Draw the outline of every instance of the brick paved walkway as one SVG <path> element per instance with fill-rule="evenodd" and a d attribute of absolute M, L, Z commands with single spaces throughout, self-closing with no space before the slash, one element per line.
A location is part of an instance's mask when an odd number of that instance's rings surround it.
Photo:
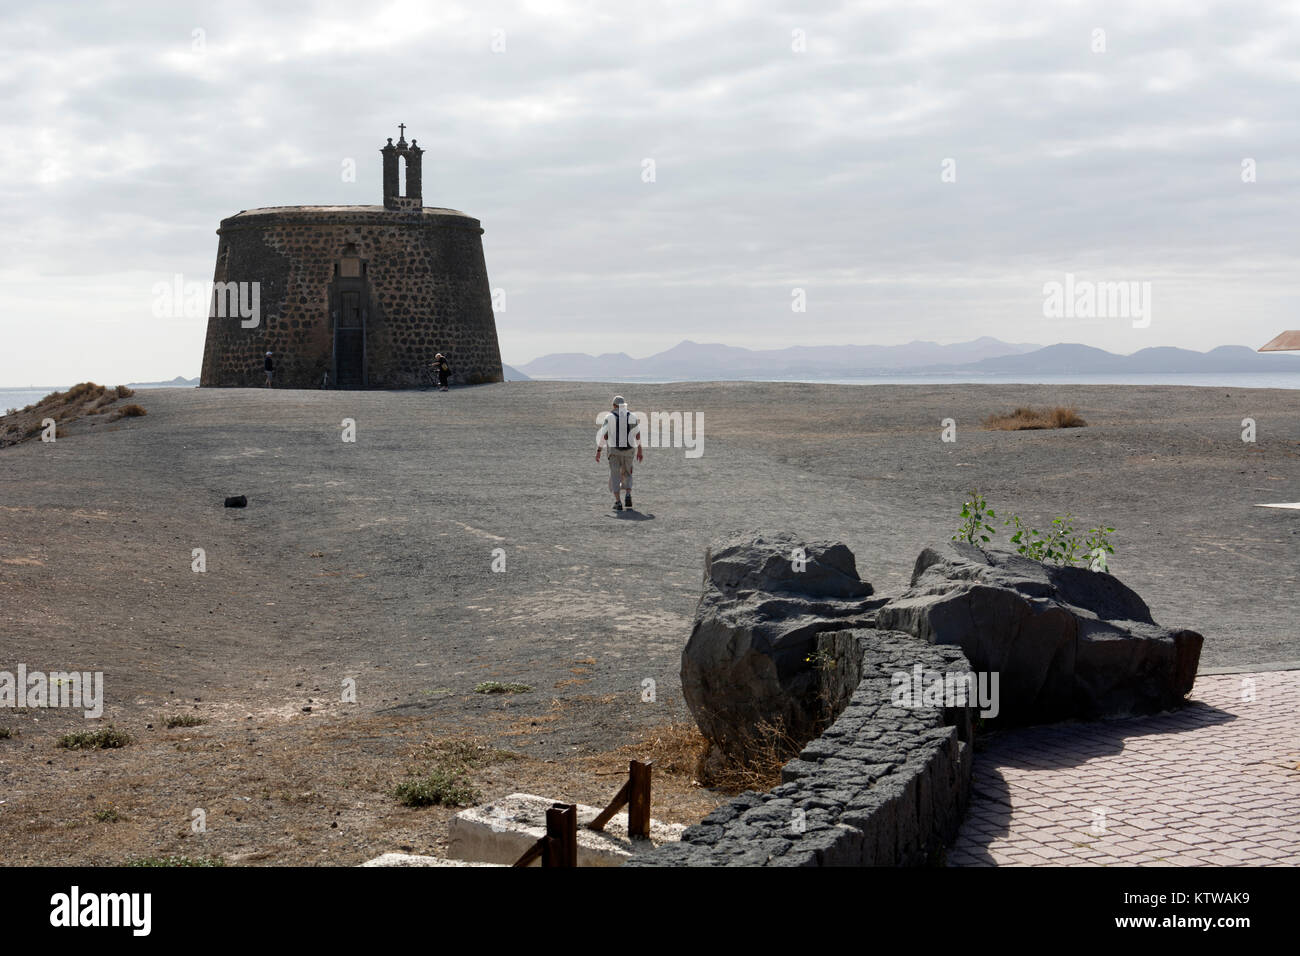
<path fill-rule="evenodd" d="M 1300 865 L 1300 670 L 1265 673 L 1199 676 L 1187 707 L 1169 714 L 1092 723 L 1067 723 L 1008 732 L 990 739 L 986 748 L 976 754 L 974 788 L 968 817 L 948 855 L 949 866 L 1023 865 Z"/>

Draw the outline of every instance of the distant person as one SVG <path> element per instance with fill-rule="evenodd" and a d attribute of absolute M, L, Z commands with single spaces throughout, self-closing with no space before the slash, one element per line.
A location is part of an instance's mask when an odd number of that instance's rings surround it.
<path fill-rule="evenodd" d="M 272 387 L 272 382 L 274 369 L 273 354 L 271 351 L 266 351 L 264 361 L 264 366 L 266 381 L 266 387 Z"/>
<path fill-rule="evenodd" d="M 442 352 L 435 355 L 434 368 L 439 389 L 443 391 L 449 390 L 449 386 L 450 366 Z"/>
<path fill-rule="evenodd" d="M 633 461 L 639 462 L 643 460 L 639 419 L 627 409 L 623 396 L 615 396 L 612 401 L 612 411 L 605 415 L 597 437 L 596 462 L 600 461 L 602 450 L 608 447 L 608 461 L 610 470 L 609 487 L 614 497 L 614 511 L 632 508 L 632 483 Z M 620 491 L 624 492 L 624 498 L 620 502 Z"/>

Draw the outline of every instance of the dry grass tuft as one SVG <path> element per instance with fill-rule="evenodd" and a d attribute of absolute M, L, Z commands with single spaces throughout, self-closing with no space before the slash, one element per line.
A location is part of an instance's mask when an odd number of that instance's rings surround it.
<path fill-rule="evenodd" d="M 652 762 L 656 772 L 679 776 L 698 777 L 702 760 L 708 749 L 708 742 L 692 721 L 685 720 L 674 722 L 645 731 L 638 743 L 619 748 L 617 753 L 633 758 Z"/>
<path fill-rule="evenodd" d="M 990 416 L 984 420 L 984 428 L 995 430 L 1024 430 L 1084 427 L 1088 423 L 1079 416 L 1074 408 L 1061 406 L 1040 409 L 1027 407 L 1018 407 L 1008 414 Z"/>
<path fill-rule="evenodd" d="M 531 691 L 532 687 L 526 684 L 513 682 L 507 683 L 496 681 L 486 681 L 475 685 L 474 693 L 487 694 L 508 694 L 525 693 Z"/>
<path fill-rule="evenodd" d="M 782 767 L 803 749 L 804 743 L 792 737 L 779 719 L 774 722 L 760 721 L 744 740 L 736 742 L 725 750 L 709 745 L 700 762 L 700 781 L 704 785 L 733 795 L 747 790 L 766 791 L 780 784 Z"/>
<path fill-rule="evenodd" d="M 802 744 L 795 740 L 778 723 L 760 722 L 743 746 L 726 753 L 713 747 L 691 720 L 685 719 L 652 728 L 642 733 L 638 742 L 618 748 L 613 755 L 652 762 L 656 774 L 690 778 L 700 786 L 732 795 L 749 790 L 766 791 L 779 784 L 781 768 L 802 749 Z"/>
<path fill-rule="evenodd" d="M 115 421 L 124 417 L 138 417 L 147 414 L 145 409 L 139 405 L 133 403 L 117 409 L 111 417 L 109 421 Z"/>

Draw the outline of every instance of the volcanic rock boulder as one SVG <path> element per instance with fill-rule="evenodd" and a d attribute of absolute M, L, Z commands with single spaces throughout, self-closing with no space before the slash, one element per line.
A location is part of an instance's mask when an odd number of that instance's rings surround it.
<path fill-rule="evenodd" d="M 859 578 L 852 552 L 843 544 L 824 541 L 805 541 L 788 534 L 745 533 L 728 538 L 707 552 L 703 594 L 697 608 L 693 629 L 682 656 L 681 678 L 685 699 L 702 733 L 714 745 L 713 758 L 747 758 L 761 724 L 779 728 L 799 747 L 822 729 L 829 718 L 825 688 L 836 683 L 816 655 L 818 633 L 871 625 L 873 610 L 883 602 L 871 600 L 872 586 Z"/>
<path fill-rule="evenodd" d="M 908 632 L 936 644 L 959 644 L 975 671 L 999 674 L 1000 717 L 1011 722 L 1035 722 L 1077 717 L 1088 719 L 1154 712 L 1179 705 L 1193 686 L 1203 638 L 1194 631 L 1158 626 L 1142 598 L 1112 575 L 1077 567 L 1044 564 L 1002 551 L 986 551 L 962 542 L 925 549 L 917 560 L 909 589 L 877 611 L 877 627 Z"/>

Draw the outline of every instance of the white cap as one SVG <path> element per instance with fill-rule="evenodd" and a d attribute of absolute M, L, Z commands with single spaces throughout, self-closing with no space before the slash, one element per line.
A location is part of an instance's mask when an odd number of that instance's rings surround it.
<path fill-rule="evenodd" d="M 618 406 L 627 405 L 625 400 L 621 395 L 616 395 L 612 401 L 613 406 Z"/>

